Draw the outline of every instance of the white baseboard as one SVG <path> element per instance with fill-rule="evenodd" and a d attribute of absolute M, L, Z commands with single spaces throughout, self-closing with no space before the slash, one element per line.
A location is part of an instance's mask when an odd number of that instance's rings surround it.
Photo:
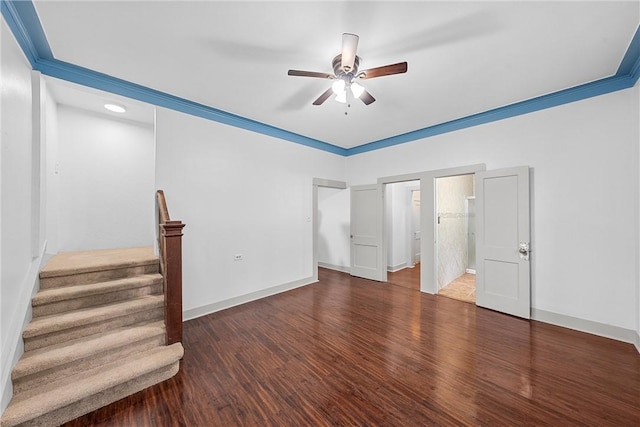
<path fill-rule="evenodd" d="M 186 310 L 183 313 L 183 320 L 186 321 L 207 315 L 219 311 L 246 303 L 264 298 L 273 295 L 311 284 L 317 282 L 311 277 L 306 278 L 280 285 L 221 301 L 195 308 Z"/>
<path fill-rule="evenodd" d="M 466 273 L 471 274 L 476 274 L 476 270 L 475 269 L 471 269 L 467 268 L 465 271 Z"/>
<path fill-rule="evenodd" d="M 407 263 L 405 262 L 402 263 L 395 266 L 387 266 L 387 271 L 390 272 L 396 272 L 403 269 L 407 267 Z"/>
<path fill-rule="evenodd" d="M 26 326 L 31 320 L 32 315 L 31 308 L 31 299 L 39 289 L 39 272 L 49 258 L 45 254 L 47 243 L 45 242 L 38 257 L 34 258 L 30 264 L 29 269 L 23 282 L 20 286 L 21 291 L 17 306 L 18 310 L 17 315 L 12 317 L 11 323 L 8 336 L 3 337 L 1 350 L 9 352 L 1 368 L 0 387 L 2 387 L 2 392 L 0 396 L 0 414 L 2 414 L 8 405 L 13 395 L 13 389 L 11 379 L 11 372 L 16 363 L 24 353 L 24 344 L 22 338 L 22 332 Z"/>
<path fill-rule="evenodd" d="M 320 267 L 346 273 L 350 273 L 350 267 L 346 266 L 340 266 L 322 262 L 318 262 L 318 267 Z"/>
<path fill-rule="evenodd" d="M 584 332 L 629 343 L 634 344 L 640 353 L 640 336 L 636 331 L 615 326 L 587 320 L 533 308 L 531 310 L 531 318 L 535 320 Z"/>

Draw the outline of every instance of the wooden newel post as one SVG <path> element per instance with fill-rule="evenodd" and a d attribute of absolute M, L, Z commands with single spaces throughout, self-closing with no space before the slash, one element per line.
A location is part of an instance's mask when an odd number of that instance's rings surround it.
<path fill-rule="evenodd" d="M 185 225 L 180 221 L 168 221 L 161 225 L 164 246 L 163 250 L 165 283 L 165 307 L 166 337 L 167 345 L 182 341 L 182 237 L 183 235 L 182 230 Z"/>

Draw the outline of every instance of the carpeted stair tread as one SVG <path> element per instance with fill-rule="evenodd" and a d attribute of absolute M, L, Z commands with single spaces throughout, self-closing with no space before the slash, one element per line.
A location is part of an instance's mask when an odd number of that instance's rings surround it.
<path fill-rule="evenodd" d="M 23 333 L 23 338 L 27 339 L 80 326 L 97 323 L 117 317 L 125 316 L 129 314 L 164 306 L 164 295 L 147 295 L 127 301 L 84 309 L 74 311 L 65 313 L 41 317 L 34 319 L 28 324 Z"/>
<path fill-rule="evenodd" d="M 113 331 L 104 332 L 29 351 L 24 354 L 13 369 L 12 378 L 15 381 L 32 374 L 50 369 L 57 366 L 74 362 L 105 352 L 111 349 L 127 345 L 165 333 L 164 321 L 159 321 L 148 324 L 132 327 L 123 327 Z"/>
<path fill-rule="evenodd" d="M 135 384 L 137 378 L 144 378 L 155 371 L 163 370 L 173 364 L 177 364 L 184 351 L 180 342 L 169 346 L 158 347 L 129 357 L 125 359 L 66 378 L 64 382 L 58 382 L 51 384 L 44 384 L 37 394 L 24 398 L 19 395 L 15 396 L 4 413 L 0 425 L 4 427 L 11 427 L 43 417 L 37 422 L 50 425 L 57 424 L 71 419 L 58 419 L 46 420 L 47 414 L 64 413 L 64 408 L 82 402 L 87 408 L 73 408 L 72 415 L 79 414 L 93 410 L 96 404 L 100 406 L 118 400 L 123 397 L 115 391 L 113 396 L 109 396 L 111 390 L 116 390 L 123 384 L 131 383 L 130 388 L 136 389 Z M 141 388 L 149 387 L 147 380 Z M 169 378 L 165 375 L 163 379 Z"/>
<path fill-rule="evenodd" d="M 38 292 L 32 300 L 32 306 L 36 307 L 46 304 L 79 298 L 92 295 L 96 295 L 138 287 L 148 286 L 162 281 L 162 276 L 159 274 L 146 274 L 127 278 L 97 283 L 79 285 L 57 288 L 45 289 Z"/>
<path fill-rule="evenodd" d="M 103 250 L 59 253 L 50 259 L 40 273 L 41 279 L 105 270 L 110 270 L 129 267 L 154 264 L 158 262 L 158 258 L 153 252 L 153 247 L 141 247 L 139 248 L 109 249 Z"/>

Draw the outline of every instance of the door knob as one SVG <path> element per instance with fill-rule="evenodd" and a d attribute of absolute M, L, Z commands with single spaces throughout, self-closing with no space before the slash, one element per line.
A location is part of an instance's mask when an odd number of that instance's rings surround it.
<path fill-rule="evenodd" d="M 529 256 L 530 252 L 529 242 L 520 242 L 519 244 L 519 248 L 518 250 L 520 258 L 525 260 L 529 260 Z"/>

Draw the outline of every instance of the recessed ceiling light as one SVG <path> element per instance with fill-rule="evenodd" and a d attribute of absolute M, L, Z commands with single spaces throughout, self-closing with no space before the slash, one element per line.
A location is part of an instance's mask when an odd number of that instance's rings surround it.
<path fill-rule="evenodd" d="M 106 103 L 103 107 L 110 111 L 118 113 L 122 113 L 126 112 L 126 108 L 124 106 L 117 104 L 110 103 Z"/>

